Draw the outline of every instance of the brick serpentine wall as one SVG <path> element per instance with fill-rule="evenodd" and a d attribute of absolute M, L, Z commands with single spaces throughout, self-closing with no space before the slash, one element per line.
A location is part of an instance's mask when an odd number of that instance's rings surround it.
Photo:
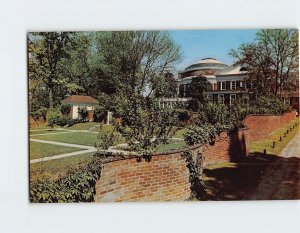
<path fill-rule="evenodd" d="M 250 115 L 245 118 L 244 122 L 243 122 L 246 127 L 249 128 L 249 140 L 252 141 L 257 141 L 265 139 L 278 129 L 284 127 L 284 125 L 289 123 L 296 118 L 296 113 L 297 112 L 293 111 L 291 112 L 285 113 L 281 115 Z"/>
<path fill-rule="evenodd" d="M 136 158 L 122 159 L 104 162 L 100 178 L 96 184 L 95 202 L 116 201 L 180 201 L 188 199 L 190 195 L 189 171 L 185 160 L 181 155 L 184 150 L 179 150 L 165 154 L 161 154 L 153 155 L 151 161 L 147 162 L 143 158 L 139 163 Z M 236 160 L 248 154 L 248 129 L 243 129 L 239 131 L 231 134 L 222 132 L 214 145 L 208 145 L 204 147 L 195 146 L 190 148 L 195 156 L 199 152 L 203 152 L 204 158 L 204 165 L 214 163 L 232 161 Z"/>

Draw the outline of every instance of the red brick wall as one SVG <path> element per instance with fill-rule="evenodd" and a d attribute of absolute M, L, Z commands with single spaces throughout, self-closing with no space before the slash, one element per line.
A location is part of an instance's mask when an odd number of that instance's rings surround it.
<path fill-rule="evenodd" d="M 176 154 L 152 156 L 151 162 L 148 162 L 143 160 L 139 162 L 134 158 L 121 160 L 105 163 L 101 173 L 101 177 L 96 184 L 96 193 L 95 200 L 96 202 L 111 201 L 153 201 L 184 200 L 190 196 L 189 172 L 186 166 L 186 164 L 180 153 L 174 153 Z"/>
<path fill-rule="evenodd" d="M 183 150 L 179 150 L 174 152 L 166 154 L 153 155 L 151 161 L 149 162 L 143 160 L 139 162 L 134 158 L 111 161 L 104 163 L 100 178 L 96 184 L 95 202 L 116 201 L 175 201 L 186 200 L 190 195 L 190 190 L 189 173 L 185 160 L 181 156 Z M 233 161 L 248 154 L 248 130 L 244 129 L 237 132 L 230 134 L 222 132 L 216 141 L 214 145 L 209 145 L 204 148 L 197 146 L 191 148 L 195 156 L 199 151 L 203 152 L 204 160 L 204 165 L 213 163 Z"/>
<path fill-rule="evenodd" d="M 224 162 L 237 161 L 242 158 L 249 154 L 249 140 L 248 129 L 246 128 L 230 134 L 226 132 L 222 132 L 217 139 L 215 145 L 207 145 L 204 149 L 203 153 L 204 157 L 204 165 L 210 164 L 218 162 Z"/>
<path fill-rule="evenodd" d="M 252 141 L 257 141 L 265 139 L 278 129 L 289 123 L 296 118 L 296 111 L 291 111 L 293 112 L 285 113 L 282 115 L 250 115 L 245 118 L 244 122 L 245 126 L 249 128 L 249 140 Z"/>

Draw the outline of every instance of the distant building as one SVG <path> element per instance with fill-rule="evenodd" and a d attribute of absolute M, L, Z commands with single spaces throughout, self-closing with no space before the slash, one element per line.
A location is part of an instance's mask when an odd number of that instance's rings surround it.
<path fill-rule="evenodd" d="M 99 103 L 96 99 L 90 96 L 76 95 L 72 95 L 61 101 L 62 104 L 67 104 L 71 105 L 71 108 L 70 115 L 72 119 L 78 119 L 79 117 L 79 112 L 78 112 L 80 108 L 86 108 L 88 112 L 88 117 L 86 118 L 90 121 L 93 121 L 93 118 L 95 107 L 100 104 Z"/>
<path fill-rule="evenodd" d="M 213 58 L 205 58 L 189 66 L 179 73 L 178 78 L 178 96 L 185 98 L 189 97 L 188 90 L 189 90 L 189 86 L 194 78 L 201 76 L 206 77 L 211 85 L 211 90 L 206 92 L 207 97 L 210 101 L 214 101 L 214 102 L 218 100 L 226 104 L 231 105 L 237 98 L 241 98 L 245 95 L 248 95 L 245 79 L 247 76 L 247 70 L 245 67 L 237 66 L 229 66 Z"/>

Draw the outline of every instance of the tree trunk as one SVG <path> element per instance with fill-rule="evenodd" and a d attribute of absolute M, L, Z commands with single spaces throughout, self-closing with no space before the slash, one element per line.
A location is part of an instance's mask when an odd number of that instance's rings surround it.
<path fill-rule="evenodd" d="M 49 89 L 49 108 L 53 108 L 53 89 L 51 86 Z"/>

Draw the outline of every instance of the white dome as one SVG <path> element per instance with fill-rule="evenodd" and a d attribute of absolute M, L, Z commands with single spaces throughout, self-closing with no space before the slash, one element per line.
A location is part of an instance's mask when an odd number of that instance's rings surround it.
<path fill-rule="evenodd" d="M 225 65 L 224 63 L 213 58 L 205 58 L 201 59 L 201 60 L 194 63 L 195 64 L 221 64 Z"/>

